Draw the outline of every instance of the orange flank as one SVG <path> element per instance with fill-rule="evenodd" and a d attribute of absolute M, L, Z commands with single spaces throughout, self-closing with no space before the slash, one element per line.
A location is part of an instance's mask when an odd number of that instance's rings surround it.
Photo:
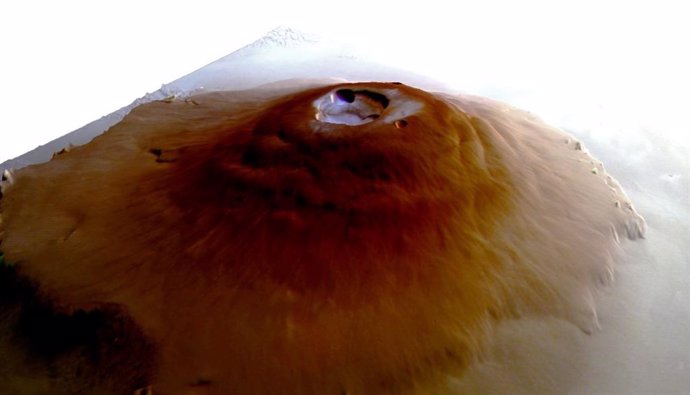
<path fill-rule="evenodd" d="M 372 82 L 200 94 L 188 100 L 169 100 L 143 104 L 101 136 L 46 163 L 17 170 L 3 188 L 0 210 L 3 259 L 39 286 L 61 311 L 92 310 L 105 305 L 119 307 L 155 347 L 144 356 L 156 364 L 148 382 L 154 394 L 324 394 L 443 393 L 448 377 L 457 377 L 480 356 L 496 322 L 529 314 L 550 315 L 570 321 L 589 333 L 597 327 L 593 293 L 612 276 L 619 234 L 640 238 L 645 226 L 618 185 L 575 139 L 520 110 L 486 99 L 430 93 L 401 84 Z"/>

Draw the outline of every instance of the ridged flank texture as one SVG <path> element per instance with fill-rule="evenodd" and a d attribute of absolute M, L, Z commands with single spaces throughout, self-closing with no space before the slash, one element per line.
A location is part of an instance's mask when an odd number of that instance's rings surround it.
<path fill-rule="evenodd" d="M 569 320 L 587 332 L 597 327 L 593 291 L 611 278 L 619 233 L 634 238 L 642 236 L 645 225 L 619 187 L 577 141 L 524 112 L 485 99 L 429 93 L 397 83 L 358 83 L 310 88 L 209 93 L 182 100 L 168 100 L 142 105 L 104 134 L 45 163 L 16 171 L 0 202 L 4 259 L 70 311 L 117 305 L 155 345 L 156 374 L 148 376 L 155 394 L 353 394 L 442 392 L 448 375 L 458 375 L 478 357 L 496 321 L 539 313 Z"/>

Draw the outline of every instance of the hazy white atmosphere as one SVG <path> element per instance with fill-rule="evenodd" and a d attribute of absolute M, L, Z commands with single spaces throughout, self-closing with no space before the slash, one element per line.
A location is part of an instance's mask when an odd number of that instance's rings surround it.
<path fill-rule="evenodd" d="M 518 101 L 548 118 L 559 109 L 570 108 L 573 113 L 632 113 L 643 122 L 662 122 L 666 130 L 687 120 L 677 115 L 687 108 L 690 65 L 688 11 L 684 1 L 585 1 L 581 2 L 543 1 L 510 2 L 506 1 L 455 2 L 453 6 L 441 1 L 418 3 L 351 1 L 345 6 L 327 6 L 320 2 L 252 2 L 220 7 L 221 2 L 137 2 L 129 0 L 96 4 L 84 1 L 51 2 L 47 1 L 5 2 L 0 6 L 3 59 L 0 75 L 4 92 L 0 120 L 0 163 L 124 106 L 136 99 L 249 43 L 280 24 L 350 44 L 366 53 L 367 60 L 380 60 L 397 67 L 411 69 L 468 92 Z"/>
<path fill-rule="evenodd" d="M 0 80 L 3 90 L 0 117 L 0 163 L 2 168 L 19 167 L 45 159 L 68 143 L 81 144 L 123 117 L 135 99 L 160 99 L 201 90 L 242 89 L 289 78 L 338 78 L 348 80 L 396 80 L 429 90 L 487 96 L 529 111 L 578 138 L 621 184 L 648 225 L 647 237 L 640 241 L 623 243 L 624 261 L 616 268 L 616 281 L 598 297 L 600 330 L 588 336 L 574 326 L 555 319 L 530 319 L 504 324 L 487 364 L 474 367 L 456 388 L 478 393 L 684 394 L 690 386 L 690 107 L 690 6 L 684 1 L 592 1 L 454 2 L 428 1 L 407 5 L 367 1 L 351 1 L 330 9 L 324 3 L 297 1 L 219 7 L 212 2 L 137 2 L 126 0 L 104 5 L 87 1 L 3 3 L 0 7 L 3 60 L 0 64 Z M 68 138 L 15 162 L 14 158 L 95 121 Z"/>

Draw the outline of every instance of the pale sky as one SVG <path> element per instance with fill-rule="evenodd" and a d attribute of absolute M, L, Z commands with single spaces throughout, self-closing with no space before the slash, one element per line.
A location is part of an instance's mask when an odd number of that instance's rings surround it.
<path fill-rule="evenodd" d="M 621 95 L 621 103 L 644 103 L 643 108 L 688 112 L 685 102 L 671 99 L 690 90 L 690 14 L 688 1 L 476 1 L 472 2 L 427 0 L 418 2 L 346 1 L 147 1 L 136 0 L 96 1 L 3 0 L 0 4 L 0 87 L 0 162 L 8 160 L 124 106 L 130 102 L 253 41 L 280 24 L 361 47 L 384 60 L 396 59 L 394 66 L 419 70 L 440 80 L 461 85 L 470 81 L 489 82 L 497 87 L 524 89 L 554 86 L 578 95 L 595 88 Z"/>

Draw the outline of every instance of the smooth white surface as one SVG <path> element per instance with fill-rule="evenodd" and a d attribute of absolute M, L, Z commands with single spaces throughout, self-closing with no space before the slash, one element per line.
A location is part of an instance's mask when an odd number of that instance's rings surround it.
<path fill-rule="evenodd" d="M 107 2 L 27 0 L 0 3 L 0 32 L 3 60 L 0 64 L 0 109 L 0 163 L 17 156 L 115 110 L 169 82 L 244 46 L 280 24 L 352 44 L 370 53 L 368 58 L 419 71 L 467 91 L 506 99 L 537 95 L 549 98 L 554 112 L 563 107 L 595 105 L 586 99 L 595 95 L 623 114 L 646 112 L 656 121 L 688 110 L 690 86 L 690 28 L 687 2 L 670 0 L 652 1 L 497 1 L 448 2 L 432 0 L 416 3 L 363 1 L 333 2 L 299 0 L 287 2 L 141 1 L 127 0 Z M 680 117 L 662 120 L 672 125 L 680 119 L 686 129 L 673 131 L 675 136 L 687 135 L 688 122 Z M 536 109 L 548 119 L 551 109 Z"/>

